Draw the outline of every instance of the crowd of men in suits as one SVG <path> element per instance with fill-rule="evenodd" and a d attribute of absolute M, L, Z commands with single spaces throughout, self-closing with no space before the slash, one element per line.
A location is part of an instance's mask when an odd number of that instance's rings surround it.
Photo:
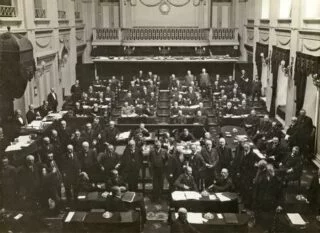
<path fill-rule="evenodd" d="M 179 124 L 184 124 L 181 106 L 199 104 L 196 114 L 200 121 L 201 116 L 207 114 L 208 109 L 203 108 L 202 99 L 210 97 L 212 93 L 207 93 L 212 90 L 218 108 L 226 115 L 238 114 L 233 106 L 237 105 L 237 110 L 242 115 L 247 115 L 244 125 L 248 134 L 257 146 L 267 157 L 261 161 L 254 152 L 251 144 L 241 140 L 233 152 L 222 135 L 217 139 L 207 131 L 200 139 L 200 148 L 193 143 L 196 139 L 187 128 L 177 134 L 164 133 L 156 139 L 149 154 L 145 153 L 146 139 L 151 133 L 142 122 L 137 129 L 133 130 L 123 154 L 118 154 L 115 149 L 119 132 L 114 120 L 104 126 L 96 116 L 92 123 L 86 123 L 84 127 L 71 129 L 63 119 L 42 138 L 41 145 L 37 153 L 26 156 L 24 164 L 18 168 L 12 166 L 7 156 L 2 156 L 1 178 L 2 184 L 2 201 L 5 208 L 17 208 L 17 200 L 21 200 L 24 207 L 29 209 L 39 206 L 50 209 L 53 205 L 58 208 L 64 196 L 69 204 L 74 202 L 78 193 L 82 191 L 100 190 L 115 191 L 115 196 L 119 194 L 117 187 L 136 192 L 140 181 L 140 173 L 144 163 L 148 164 L 153 181 L 153 201 L 161 200 L 165 178 L 168 182 L 171 190 L 227 192 L 239 192 L 246 208 L 267 212 L 272 211 L 281 203 L 281 195 L 283 188 L 289 181 L 300 179 L 303 165 L 303 158 L 308 156 L 308 144 L 313 126 L 311 118 L 307 116 L 305 111 L 301 110 L 299 116 L 292 119 L 292 123 L 284 136 L 276 121 L 271 121 L 267 115 L 262 119 L 257 116 L 256 111 L 246 107 L 252 92 L 244 91 L 230 78 L 221 80 L 218 74 L 212 84 L 209 74 L 203 69 L 197 80 L 189 70 L 183 82 L 172 75 L 170 79 L 170 90 L 172 102 L 171 114 L 176 116 Z M 127 94 L 123 101 L 122 114 L 126 114 L 130 106 L 144 105 L 155 107 L 157 87 L 160 78 L 150 72 L 145 76 L 141 70 L 133 79 Z M 90 86 L 85 95 L 78 82 L 72 87 L 72 98 L 75 104 L 75 114 L 80 114 L 81 107 L 93 99 L 114 99 L 114 93 L 120 83 L 114 76 L 103 91 L 97 96 Z M 39 109 L 39 117 L 43 116 L 51 110 L 57 111 L 57 97 L 52 88 L 48 98 Z M 185 153 L 178 145 L 182 143 L 190 145 L 190 153 Z M 36 118 L 30 116 L 34 109 L 31 105 L 27 117 L 29 122 L 37 118 L 38 113 L 34 113 Z M 15 118 L 23 125 L 24 118 L 18 110 Z M 95 84 L 102 82 L 97 78 Z"/>

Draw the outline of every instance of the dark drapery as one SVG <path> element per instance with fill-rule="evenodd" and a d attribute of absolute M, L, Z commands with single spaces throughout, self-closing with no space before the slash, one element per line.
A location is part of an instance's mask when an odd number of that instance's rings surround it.
<path fill-rule="evenodd" d="M 279 66 L 282 60 L 286 61 L 285 62 L 285 64 L 286 68 L 289 64 L 290 50 L 285 49 L 277 47 L 278 46 L 273 46 L 271 62 L 272 66 L 272 70 L 271 70 L 273 75 L 272 90 L 272 95 L 270 111 L 270 116 L 274 117 L 275 115 L 275 107 L 277 90 L 278 76 L 278 72 Z"/>
<path fill-rule="evenodd" d="M 261 81 L 262 67 L 261 53 L 263 53 L 265 58 L 269 57 L 268 56 L 268 46 L 267 44 L 263 44 L 259 42 L 257 42 L 256 45 L 255 57 L 255 61 L 256 63 L 258 76 Z"/>
<path fill-rule="evenodd" d="M 304 54 L 300 52 L 296 52 L 296 57 L 295 70 L 294 79 L 296 87 L 296 109 L 298 113 L 302 108 L 304 103 L 305 94 L 306 90 L 307 77 L 311 74 L 316 73 L 320 74 L 320 57 L 316 57 L 311 55 Z"/>

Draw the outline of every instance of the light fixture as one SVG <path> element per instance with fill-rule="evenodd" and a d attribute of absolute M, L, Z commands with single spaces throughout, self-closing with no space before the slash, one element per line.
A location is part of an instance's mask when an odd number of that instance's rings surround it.
<path fill-rule="evenodd" d="M 125 55 L 129 56 L 133 54 L 135 50 L 135 47 L 134 46 L 130 47 L 132 46 L 124 46 L 123 50 L 124 50 Z"/>
<path fill-rule="evenodd" d="M 170 47 L 162 46 L 160 47 L 159 45 L 158 49 L 161 55 L 165 56 L 169 54 L 171 49 Z"/>
<path fill-rule="evenodd" d="M 206 47 L 199 46 L 194 48 L 195 49 L 195 53 L 200 56 L 203 56 L 204 55 L 206 51 Z"/>

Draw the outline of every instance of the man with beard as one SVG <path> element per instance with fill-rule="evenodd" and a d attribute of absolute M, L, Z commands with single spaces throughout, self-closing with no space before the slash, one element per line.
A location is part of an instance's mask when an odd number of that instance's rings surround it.
<path fill-rule="evenodd" d="M 229 175 L 229 171 L 225 168 L 224 167 L 221 171 L 221 173 L 220 177 L 213 181 L 213 184 L 208 187 L 208 191 L 215 192 L 233 192 L 234 190 L 234 186 L 231 178 Z"/>
<path fill-rule="evenodd" d="M 205 182 L 206 186 L 207 185 L 216 177 L 217 171 L 217 167 L 219 162 L 219 158 L 218 151 L 214 148 L 212 148 L 212 141 L 210 140 L 206 140 L 205 143 L 205 145 L 201 150 L 200 154 L 203 161 L 203 166 L 201 169 L 202 177 L 204 178 Z"/>
<path fill-rule="evenodd" d="M 219 169 L 226 168 L 229 170 L 231 165 L 232 159 L 232 152 L 230 147 L 226 146 L 226 142 L 225 138 L 220 138 L 219 141 L 219 145 L 217 149 L 219 157 L 218 167 Z"/>

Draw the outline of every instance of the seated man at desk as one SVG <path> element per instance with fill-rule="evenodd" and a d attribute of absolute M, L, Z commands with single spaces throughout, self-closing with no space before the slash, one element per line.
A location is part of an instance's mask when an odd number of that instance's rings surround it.
<path fill-rule="evenodd" d="M 196 112 L 196 116 L 194 118 L 194 124 L 201 124 L 205 125 L 206 124 L 206 120 L 207 120 L 205 116 L 203 116 L 201 111 L 199 110 Z"/>
<path fill-rule="evenodd" d="M 234 191 L 234 185 L 230 176 L 229 177 L 229 173 L 228 169 L 224 168 L 221 170 L 221 174 L 219 178 L 213 181 L 213 184 L 208 187 L 207 190 L 211 192 L 230 192 Z"/>
<path fill-rule="evenodd" d="M 106 183 L 106 187 L 108 191 L 112 191 L 113 187 L 117 186 L 118 187 L 119 187 L 121 192 L 123 192 L 127 190 L 127 186 L 128 186 L 124 181 L 122 177 L 120 176 L 118 171 L 115 169 L 111 171 L 111 175 L 107 181 Z"/>
<path fill-rule="evenodd" d="M 287 155 L 281 163 L 280 161 L 279 167 L 279 171 L 281 176 L 283 176 L 283 177 L 286 182 L 294 180 L 298 180 L 302 174 L 303 164 L 302 158 L 300 152 L 300 150 L 298 146 L 295 146 L 291 149 L 293 150 L 289 153 L 287 153 Z"/>
<path fill-rule="evenodd" d="M 197 111 L 201 111 L 201 113 L 203 116 L 207 116 L 208 112 L 206 108 L 204 108 L 203 102 L 199 102 L 199 105 L 198 103 L 199 107 L 198 106 Z"/>
<path fill-rule="evenodd" d="M 195 140 L 195 136 L 194 138 L 193 134 L 191 134 L 187 128 L 185 128 L 182 133 L 181 133 L 179 137 L 180 141 L 184 141 L 185 142 L 189 141 L 193 141 Z"/>
<path fill-rule="evenodd" d="M 175 101 L 173 106 L 170 111 L 171 116 L 177 116 L 179 111 L 180 110 L 181 110 L 179 106 L 177 101 Z"/>
<path fill-rule="evenodd" d="M 221 99 L 219 101 L 219 105 L 220 109 L 222 109 L 226 107 L 228 102 L 227 95 L 223 95 Z"/>
<path fill-rule="evenodd" d="M 178 217 L 171 225 L 171 233 L 199 233 L 199 231 L 197 230 L 188 222 L 187 217 L 187 210 L 184 208 L 179 208 L 178 213 Z"/>
<path fill-rule="evenodd" d="M 223 109 L 222 114 L 223 116 L 234 115 L 235 115 L 235 110 L 231 102 L 228 102 L 226 107 Z"/>
<path fill-rule="evenodd" d="M 118 186 L 113 186 L 111 189 L 111 196 L 108 196 L 107 201 L 107 210 L 110 211 L 127 211 L 126 203 L 122 201 L 121 196 L 122 198 L 121 188 Z"/>
<path fill-rule="evenodd" d="M 133 97 L 132 98 L 132 93 L 130 92 L 129 91 L 124 99 L 125 102 L 128 102 L 129 105 L 135 105 L 135 101 Z"/>
<path fill-rule="evenodd" d="M 246 115 L 250 114 L 250 109 L 247 105 L 247 104 L 246 100 L 242 100 L 241 104 L 242 105 L 238 107 L 237 111 L 237 115 Z"/>
<path fill-rule="evenodd" d="M 184 99 L 182 94 L 181 94 L 179 94 L 178 97 L 179 98 L 174 101 L 177 101 L 180 106 L 183 106 L 188 104 L 187 100 L 185 98 Z"/>
<path fill-rule="evenodd" d="M 184 168 L 184 173 L 179 176 L 174 183 L 174 187 L 175 186 L 177 190 L 186 191 L 198 191 L 198 189 L 193 176 L 192 175 L 192 168 L 189 166 L 188 166 Z"/>
<path fill-rule="evenodd" d="M 260 121 L 259 117 L 256 115 L 256 111 L 253 109 L 250 114 L 244 121 L 245 127 L 247 132 L 249 136 L 253 136 L 256 132 L 259 125 Z"/>
<path fill-rule="evenodd" d="M 233 100 L 234 101 L 239 101 L 241 97 L 240 92 L 239 94 L 238 89 L 234 88 L 233 88 L 231 93 L 229 95 L 229 99 Z"/>
<path fill-rule="evenodd" d="M 144 123 L 140 123 L 139 128 L 135 130 L 134 135 L 141 134 L 144 136 L 142 137 L 148 137 L 150 136 L 150 132 L 145 128 L 145 124 Z"/>
<path fill-rule="evenodd" d="M 97 96 L 93 89 L 93 86 L 89 86 L 87 94 L 89 99 L 96 98 L 97 98 Z"/>
<path fill-rule="evenodd" d="M 156 107 L 157 99 L 156 101 L 155 93 L 154 92 L 150 92 L 150 95 L 146 98 L 146 102 L 151 106 Z"/>
<path fill-rule="evenodd" d="M 121 110 L 121 115 L 124 116 L 128 116 L 135 113 L 135 108 L 126 101 L 124 104 L 124 105 Z"/>
<path fill-rule="evenodd" d="M 285 157 L 285 156 L 287 152 L 287 148 L 281 144 L 280 139 L 277 137 L 273 137 L 272 141 L 267 145 L 266 156 L 267 154 L 267 160 L 268 162 L 273 164 L 277 169 L 278 167 L 278 166 Z"/>
<path fill-rule="evenodd" d="M 175 118 L 174 116 L 173 122 L 174 120 L 174 124 L 185 124 L 187 123 L 187 119 L 186 118 L 183 114 L 182 110 L 180 110 L 179 109 L 178 114 Z"/>

